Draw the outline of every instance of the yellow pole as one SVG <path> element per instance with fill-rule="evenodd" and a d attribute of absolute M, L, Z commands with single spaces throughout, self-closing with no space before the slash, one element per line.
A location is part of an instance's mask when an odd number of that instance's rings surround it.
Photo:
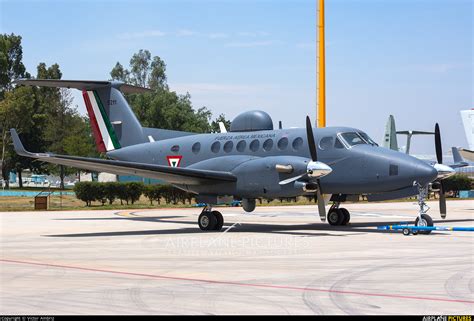
<path fill-rule="evenodd" d="M 326 127 L 326 109 L 325 86 L 325 47 L 324 16 L 324 0 L 319 0 L 319 5 L 318 34 L 318 65 L 318 82 L 317 89 L 318 87 L 317 108 L 317 127 Z"/>

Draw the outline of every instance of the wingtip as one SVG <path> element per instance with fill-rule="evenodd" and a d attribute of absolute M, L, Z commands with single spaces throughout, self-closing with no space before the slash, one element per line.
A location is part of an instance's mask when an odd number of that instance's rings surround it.
<path fill-rule="evenodd" d="M 23 156 L 27 156 L 28 154 L 22 143 L 16 130 L 17 129 L 11 128 L 10 131 L 14 147 L 15 152 L 19 155 Z"/>

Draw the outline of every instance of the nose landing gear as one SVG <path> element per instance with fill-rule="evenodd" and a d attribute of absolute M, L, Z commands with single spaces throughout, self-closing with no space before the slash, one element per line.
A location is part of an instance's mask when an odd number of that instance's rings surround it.
<path fill-rule="evenodd" d="M 419 207 L 420 207 L 418 216 L 415 221 L 415 226 L 429 227 L 433 227 L 433 222 L 432 218 L 428 215 L 426 214 L 430 207 L 426 204 L 425 200 L 428 194 L 428 185 L 422 186 L 420 184 L 416 184 L 418 185 L 419 194 L 418 192 L 418 203 Z M 418 234 L 430 234 L 432 230 L 422 230 L 418 232 L 420 233 Z"/>

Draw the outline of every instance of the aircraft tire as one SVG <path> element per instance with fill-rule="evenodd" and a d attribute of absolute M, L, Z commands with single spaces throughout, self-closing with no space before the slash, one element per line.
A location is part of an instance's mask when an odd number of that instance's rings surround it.
<path fill-rule="evenodd" d="M 350 215 L 349 211 L 345 208 L 340 208 L 341 212 L 342 211 L 344 218 L 341 224 L 342 225 L 347 225 L 349 223 L 350 219 Z"/>
<path fill-rule="evenodd" d="M 200 214 L 200 215 L 198 219 L 198 224 L 200 228 L 200 229 L 204 231 L 213 230 L 217 224 L 217 220 L 216 216 L 212 214 L 212 212 L 205 211 Z"/>
<path fill-rule="evenodd" d="M 343 212 L 339 209 L 332 209 L 327 215 L 327 220 L 329 223 L 329 224 L 334 226 L 341 225 L 342 221 L 344 220 L 344 216 Z"/>
<path fill-rule="evenodd" d="M 214 228 L 214 230 L 219 231 L 222 229 L 224 223 L 224 219 L 222 214 L 220 212 L 216 211 L 212 211 L 211 214 L 215 216 L 217 222 Z"/>
<path fill-rule="evenodd" d="M 431 227 L 433 226 L 433 222 L 432 218 L 428 215 L 427 214 L 423 214 L 421 215 L 423 222 L 424 220 L 424 224 L 420 224 L 420 226 L 425 226 Z M 431 230 L 423 231 L 425 230 L 422 230 L 418 231 L 418 234 L 430 234 L 431 232 Z M 415 226 L 419 226 L 418 224 L 419 222 L 419 217 L 417 217 L 415 221 Z"/>

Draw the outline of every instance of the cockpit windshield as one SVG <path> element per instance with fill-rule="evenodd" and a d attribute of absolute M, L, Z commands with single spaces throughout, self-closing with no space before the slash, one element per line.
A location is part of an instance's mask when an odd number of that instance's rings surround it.
<path fill-rule="evenodd" d="M 378 144 L 369 137 L 366 133 L 362 132 L 358 132 L 368 144 L 375 146 L 378 146 Z"/>
<path fill-rule="evenodd" d="M 352 146 L 360 144 L 367 144 L 367 142 L 356 132 L 347 132 L 345 133 L 341 133 L 340 135 L 344 140 L 347 144 L 347 145 Z"/>

